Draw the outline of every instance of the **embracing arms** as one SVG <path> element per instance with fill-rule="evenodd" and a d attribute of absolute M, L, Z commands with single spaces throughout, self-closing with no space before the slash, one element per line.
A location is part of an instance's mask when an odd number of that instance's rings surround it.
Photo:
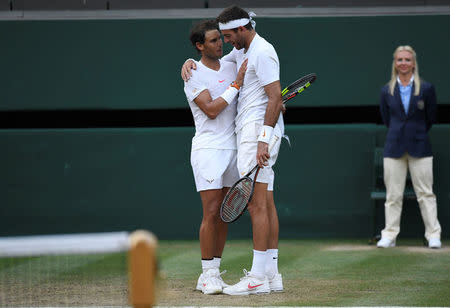
<path fill-rule="evenodd" d="M 230 85 L 226 91 L 220 96 L 213 100 L 210 93 L 207 89 L 203 90 L 194 100 L 194 101 L 203 112 L 211 119 L 215 119 L 221 111 L 227 107 L 233 100 L 236 96 L 240 88 L 243 84 L 245 74 L 247 67 L 247 61 L 244 61 L 239 70 L 234 85 Z"/>

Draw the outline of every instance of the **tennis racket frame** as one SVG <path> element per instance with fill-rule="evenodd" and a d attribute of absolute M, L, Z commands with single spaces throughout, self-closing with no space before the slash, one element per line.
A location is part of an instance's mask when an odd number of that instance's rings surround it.
<path fill-rule="evenodd" d="M 231 223 L 237 220 L 244 213 L 248 206 L 253 196 L 256 181 L 260 168 L 258 164 L 257 164 L 243 177 L 236 182 L 229 190 L 223 200 L 220 207 L 220 216 L 221 220 L 227 223 Z M 224 218 L 224 208 L 227 203 L 228 199 L 232 196 L 233 191 L 237 185 L 244 181 L 250 181 L 252 186 L 251 185 L 251 190 L 247 201 L 244 207 L 240 210 L 240 214 L 236 215 L 236 217 L 230 220 Z M 273 135 L 270 142 L 268 150 L 269 154 L 280 137 Z M 253 179 L 250 177 L 256 169 L 255 175 Z"/>
<path fill-rule="evenodd" d="M 240 179 L 230 188 L 221 204 L 220 209 L 220 217 L 223 221 L 227 223 L 231 223 L 237 220 L 244 213 L 248 206 L 253 196 L 256 180 L 258 174 L 260 169 L 259 165 L 255 165 L 246 175 Z M 251 181 L 252 185 L 248 200 L 245 205 L 240 212 L 236 217 L 230 220 L 226 219 L 225 221 L 223 214 L 225 205 L 231 196 L 233 191 L 237 185 L 239 185 L 243 181 Z M 282 90 L 281 94 L 282 96 L 282 102 L 283 104 L 294 97 L 301 93 L 307 88 L 316 80 L 317 76 L 314 72 L 306 75 L 295 81 Z M 274 135 L 272 138 L 276 138 L 273 143 L 271 139 L 271 144 L 269 146 L 269 154 L 273 146 L 278 141 L 279 137 Z M 256 169 L 256 173 L 253 180 L 250 177 Z"/>

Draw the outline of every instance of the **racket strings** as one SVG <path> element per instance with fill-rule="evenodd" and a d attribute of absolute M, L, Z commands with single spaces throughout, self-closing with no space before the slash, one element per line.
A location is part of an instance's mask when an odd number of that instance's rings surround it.
<path fill-rule="evenodd" d="M 287 93 L 289 93 L 288 95 L 296 92 L 300 92 L 311 85 L 311 80 L 305 80 L 298 84 L 293 86 L 292 90 Z"/>
<path fill-rule="evenodd" d="M 251 195 L 252 191 L 252 180 L 249 178 L 244 178 L 239 182 L 235 186 L 231 188 L 223 205 L 221 209 L 221 216 L 222 220 L 226 222 L 230 222 L 236 219 L 240 215 L 247 205 Z"/>
<path fill-rule="evenodd" d="M 308 87 L 314 82 L 316 78 L 316 74 L 312 73 L 312 74 L 307 75 L 296 81 L 290 85 L 282 91 L 282 96 L 285 97 L 289 98 L 301 92 Z"/>

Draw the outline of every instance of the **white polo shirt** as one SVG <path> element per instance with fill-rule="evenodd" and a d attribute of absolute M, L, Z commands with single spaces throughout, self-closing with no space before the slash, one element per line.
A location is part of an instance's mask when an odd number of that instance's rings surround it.
<path fill-rule="evenodd" d="M 220 96 L 235 79 L 236 75 L 236 63 L 229 62 L 220 60 L 220 67 L 219 71 L 212 70 L 201 63 L 201 61 L 194 61 L 198 68 L 192 71 L 192 76 L 188 81 L 184 83 L 184 90 L 194 119 L 196 132 L 192 140 L 192 151 L 200 149 L 223 149 L 236 150 L 236 146 L 235 125 L 234 121 L 236 116 L 236 99 L 232 102 L 214 119 L 209 119 L 193 100 L 204 90 L 208 90 L 213 100 Z"/>
<path fill-rule="evenodd" d="M 263 122 L 268 102 L 268 98 L 264 90 L 264 86 L 280 79 L 280 68 L 278 56 L 273 46 L 256 33 L 246 53 L 244 48 L 238 50 L 235 48 L 227 55 L 221 58 L 226 61 L 236 62 L 238 69 L 244 60 L 248 58 L 247 69 L 244 80 L 244 84 L 240 91 L 238 101 L 237 116 L 235 121 L 236 125 L 236 131 L 239 131 L 245 124 L 256 121 Z M 279 116 L 278 123 L 284 134 L 284 125 L 282 115 Z"/>

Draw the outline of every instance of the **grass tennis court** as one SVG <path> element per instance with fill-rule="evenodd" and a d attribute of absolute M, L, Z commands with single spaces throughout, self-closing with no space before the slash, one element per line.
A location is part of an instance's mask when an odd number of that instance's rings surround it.
<path fill-rule="evenodd" d="M 285 293 L 255 296 L 233 297 L 223 295 L 207 296 L 193 290 L 200 270 L 200 255 L 198 242 L 161 242 L 160 247 L 161 269 L 165 278 L 162 282 L 157 305 L 166 306 L 184 305 L 189 306 L 450 306 L 450 251 L 448 242 L 443 242 L 444 248 L 440 250 L 432 250 L 422 246 L 422 240 L 400 240 L 397 247 L 393 249 L 378 249 L 361 240 L 307 240 L 303 241 L 293 240 L 284 240 L 280 242 L 280 270 L 284 278 Z M 229 241 L 225 249 L 221 269 L 228 271 L 223 276 L 226 283 L 236 283 L 242 275 L 242 266 L 251 267 L 251 240 Z"/>
<path fill-rule="evenodd" d="M 0 307 L 56 306 L 65 306 L 74 307 L 82 305 L 91 306 L 104 306 L 127 305 L 127 265 L 125 253 L 106 254 L 54 256 L 7 258 L 0 258 Z"/>
<path fill-rule="evenodd" d="M 422 240 L 399 240 L 398 247 L 391 249 L 379 249 L 368 245 L 364 239 L 352 240 L 281 240 L 279 265 L 284 279 L 285 292 L 277 294 L 234 297 L 223 295 L 206 295 L 194 290 L 200 269 L 199 241 L 160 241 L 158 250 L 160 274 L 158 278 L 157 305 L 162 306 L 440 306 L 450 306 L 450 241 L 443 241 L 443 249 L 432 250 L 422 246 Z M 11 306 L 5 299 L 5 295 L 23 299 L 14 305 L 31 306 L 37 295 L 47 297 L 33 305 L 58 306 L 126 306 L 127 286 L 126 254 L 93 255 L 86 259 L 65 256 L 58 260 L 51 257 L 18 258 L 14 263 L 7 259 L 0 259 L 0 306 Z M 232 240 L 227 243 L 223 257 L 221 270 L 228 270 L 223 276 L 226 283 L 236 283 L 242 275 L 242 268 L 251 266 L 251 240 Z M 46 272 L 47 264 L 61 262 L 62 272 Z M 14 273 L 15 286 L 7 285 L 4 280 L 7 272 Z M 31 291 L 34 281 L 40 281 L 38 290 Z M 23 286 L 18 286 L 20 281 L 31 281 Z M 63 294 L 63 299 L 56 299 L 57 294 Z M 21 296 L 20 292 L 27 292 L 28 296 Z"/>

